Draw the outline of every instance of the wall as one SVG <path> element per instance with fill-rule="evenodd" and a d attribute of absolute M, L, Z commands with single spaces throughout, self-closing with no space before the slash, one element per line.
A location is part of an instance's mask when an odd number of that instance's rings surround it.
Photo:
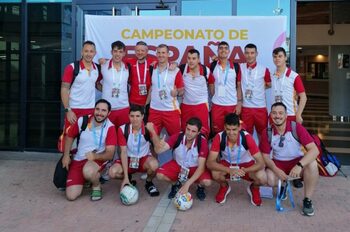
<path fill-rule="evenodd" d="M 326 25 L 297 25 L 297 46 L 304 45 L 349 45 L 350 43 L 349 37 L 350 31 L 350 24 L 334 24 L 334 32 L 335 32 L 332 36 L 328 35 L 328 31 L 330 27 L 329 25 Z"/>

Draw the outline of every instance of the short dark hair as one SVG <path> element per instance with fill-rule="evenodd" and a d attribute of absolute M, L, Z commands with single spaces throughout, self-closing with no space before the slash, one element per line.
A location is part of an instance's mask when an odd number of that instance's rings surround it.
<path fill-rule="evenodd" d="M 166 48 L 167 50 L 167 52 L 169 52 L 169 48 L 168 45 L 164 44 L 159 44 L 157 48 Z"/>
<path fill-rule="evenodd" d="M 197 50 L 193 48 L 194 49 L 191 49 L 187 52 L 190 54 L 197 54 L 199 58 L 200 56 L 200 52 Z"/>
<path fill-rule="evenodd" d="M 125 50 L 125 44 L 122 42 L 118 40 L 118 41 L 113 42 L 111 45 L 111 49 L 113 50 L 115 48 Z"/>
<path fill-rule="evenodd" d="M 224 124 L 227 125 L 234 126 L 238 126 L 240 125 L 240 121 L 239 116 L 235 113 L 230 113 L 226 115 L 224 119 Z"/>
<path fill-rule="evenodd" d="M 196 117 L 191 117 L 191 118 L 187 120 L 186 125 L 190 125 L 195 126 L 199 129 L 197 130 L 200 131 L 202 127 L 202 123 L 200 119 Z"/>
<path fill-rule="evenodd" d="M 249 48 L 254 49 L 257 51 L 257 46 L 256 45 L 252 43 L 248 43 L 244 48 L 245 49 Z"/>
<path fill-rule="evenodd" d="M 111 106 L 110 102 L 104 99 L 98 99 L 100 100 L 96 101 L 95 105 L 95 109 L 97 105 L 101 103 L 107 104 L 108 110 L 109 111 L 111 111 Z"/>
<path fill-rule="evenodd" d="M 279 106 L 282 106 L 285 110 L 287 113 L 287 108 L 285 104 L 281 102 L 277 102 L 273 104 L 272 103 L 271 109 L 272 111 L 272 108 Z"/>
<path fill-rule="evenodd" d="M 86 45 L 91 45 L 95 47 L 96 47 L 95 43 L 89 40 L 88 40 L 83 43 L 83 47 Z"/>
<path fill-rule="evenodd" d="M 284 48 L 282 47 L 278 47 L 273 50 L 273 55 L 277 55 L 280 51 L 281 52 L 285 55 L 283 56 L 286 56 L 286 52 Z"/>
<path fill-rule="evenodd" d="M 130 105 L 129 115 L 131 112 L 136 112 L 138 111 L 142 114 L 140 115 L 144 115 L 144 107 L 139 105 Z"/>
<path fill-rule="evenodd" d="M 228 46 L 229 48 L 229 44 L 225 41 L 221 41 L 218 45 L 218 49 L 220 46 Z"/>
<path fill-rule="evenodd" d="M 146 42 L 142 41 L 138 41 L 136 44 L 137 47 L 139 45 L 148 46 Z"/>

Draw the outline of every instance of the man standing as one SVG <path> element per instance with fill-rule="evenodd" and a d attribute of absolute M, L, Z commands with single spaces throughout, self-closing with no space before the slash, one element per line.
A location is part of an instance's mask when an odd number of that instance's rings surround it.
<path fill-rule="evenodd" d="M 214 137 L 210 152 L 208 157 L 207 166 L 212 172 L 212 177 L 220 184 L 220 188 L 216 196 L 216 202 L 222 204 L 226 202 L 226 197 L 231 190 L 231 188 L 227 180 L 229 177 L 231 181 L 237 181 L 242 178 L 253 183 L 246 189 L 251 199 L 251 203 L 255 206 L 260 206 L 261 202 L 259 186 L 265 184 L 263 181 L 266 177 L 264 170 L 264 160 L 252 136 L 246 132 L 240 129 L 240 123 L 238 115 L 231 113 L 225 116 L 225 125 L 224 123 L 225 130 Z"/>
<path fill-rule="evenodd" d="M 85 180 L 86 180 L 92 183 L 91 201 L 94 201 L 102 199 L 102 192 L 99 179 L 100 177 L 100 173 L 104 168 L 106 161 L 113 159 L 115 148 L 117 141 L 116 131 L 114 125 L 109 121 L 108 116 L 111 110 L 111 106 L 109 102 L 103 99 L 96 102 L 93 116 L 88 117 L 87 126 L 84 131 L 80 131 L 80 129 L 84 120 L 82 116 L 72 125 L 67 128 L 67 135 L 65 138 L 65 150 L 63 155 L 62 164 L 68 171 L 66 186 L 66 195 L 67 199 L 72 201 L 81 195 Z M 77 152 L 71 160 L 70 153 L 74 138 L 79 137 L 79 140 Z"/>
<path fill-rule="evenodd" d="M 129 70 L 127 65 L 122 61 L 125 55 L 125 44 L 120 41 L 116 41 L 111 44 L 111 49 L 112 59 L 107 62 L 102 66 L 101 71 L 102 75 L 97 84 L 98 89 L 102 92 L 102 98 L 108 100 L 111 104 L 112 110 L 109 116 L 110 121 L 116 126 L 116 128 L 129 122 L 129 107 L 128 90 L 128 86 Z"/>
<path fill-rule="evenodd" d="M 164 126 L 168 133 L 168 134 L 172 135 L 181 131 L 181 122 L 179 104 L 177 96 L 183 96 L 183 88 L 184 86 L 181 73 L 179 69 L 171 70 L 169 68 L 169 64 L 168 60 L 169 54 L 169 49 L 167 45 L 162 44 L 157 47 L 157 53 L 158 63 L 153 70 L 153 74 L 151 78 L 152 86 L 150 92 L 150 106 L 149 119 L 148 121 L 153 123 L 156 128 L 156 130 L 159 134 Z"/>
<path fill-rule="evenodd" d="M 267 127 L 268 123 L 268 114 L 266 106 L 266 102 L 265 89 L 271 87 L 271 79 L 269 70 L 264 66 L 257 64 L 256 60 L 258 53 L 256 45 L 252 44 L 247 44 L 244 49 L 245 53 L 246 63 L 240 64 L 240 72 L 242 88 L 243 98 L 243 106 L 242 110 L 241 117 L 245 125 L 245 129 L 252 135 L 255 127 L 259 138 L 263 130 Z"/>
<path fill-rule="evenodd" d="M 211 65 L 210 69 L 212 73 L 208 81 L 209 85 L 210 94 L 212 97 L 211 118 L 212 129 L 212 133 L 216 134 L 224 129 L 224 118 L 226 114 L 235 112 L 239 115 L 241 113 L 242 99 L 241 81 L 238 76 L 235 69 L 234 64 L 228 60 L 229 53 L 230 51 L 228 42 L 221 41 L 218 46 L 218 61 L 214 61 Z M 235 65 L 239 68 L 238 64 Z"/>
<path fill-rule="evenodd" d="M 116 178 L 123 179 L 121 185 L 121 189 L 127 184 L 132 183 L 131 178 L 131 174 L 138 172 L 147 173 L 145 188 L 151 197 L 159 196 L 159 191 L 153 183 L 152 181 L 155 176 L 158 165 L 158 161 L 151 155 L 150 146 L 150 135 L 144 126 L 143 121 L 144 114 L 143 107 L 135 105 L 130 107 L 129 117 L 130 123 L 121 126 L 118 130 L 118 144 L 121 150 L 120 159 L 115 161 L 115 163 L 109 168 L 109 174 L 111 178 Z"/>
<path fill-rule="evenodd" d="M 200 119 L 203 126 L 202 133 L 208 137 L 210 131 L 209 127 L 208 106 L 208 89 L 207 82 L 210 71 L 206 66 L 200 64 L 200 54 L 198 50 L 194 49 L 189 49 L 187 59 L 187 64 L 180 65 L 180 71 L 181 69 L 183 74 L 184 88 L 184 94 L 183 101 L 181 105 L 181 122 L 182 130 L 185 131 L 186 129 L 186 123 L 190 117 L 197 117 Z"/>
<path fill-rule="evenodd" d="M 301 123 L 303 122 L 302 113 L 306 104 L 307 99 L 305 91 L 302 80 L 298 74 L 286 66 L 287 58 L 285 49 L 281 47 L 273 49 L 273 61 L 276 67 L 272 80 L 272 92 L 271 94 L 273 103 L 278 102 L 282 102 L 287 108 L 288 119 Z M 299 99 L 299 104 L 298 106 L 295 91 Z"/>
<path fill-rule="evenodd" d="M 148 123 L 146 126 L 152 135 L 152 140 L 154 144 L 155 153 L 159 154 L 170 149 L 173 149 L 174 160 L 172 160 L 160 167 L 157 172 L 157 179 L 172 183 L 172 187 L 168 197 L 169 199 L 174 198 L 177 192 L 184 194 L 188 192 L 190 187 L 193 183 L 198 183 L 196 194 L 199 200 L 204 200 L 206 196 L 204 189 L 204 186 L 209 186 L 211 183 L 211 178 L 210 174 L 206 169 L 205 164 L 208 153 L 208 147 L 207 140 L 200 135 L 201 125 L 201 121 L 197 118 L 193 117 L 188 120 L 186 124 L 186 128 L 185 132 L 178 133 L 173 135 L 165 142 L 159 138 L 152 123 Z"/>
<path fill-rule="evenodd" d="M 285 181 L 291 178 L 304 178 L 304 194 L 303 207 L 302 211 L 304 215 L 310 216 L 314 215 L 314 210 L 311 199 L 317 183 L 319 174 L 316 159 L 319 153 L 316 145 L 311 136 L 301 124 L 287 120 L 287 108 L 283 103 L 278 102 L 273 104 L 271 108 L 272 126 L 272 130 L 267 129 L 262 133 L 260 145 L 260 149 L 262 153 L 267 167 L 266 172 L 268 185 L 273 187 L 277 185 L 278 180 Z M 304 146 L 306 153 L 301 150 L 301 146 Z M 272 159 L 270 154 L 272 150 Z"/>

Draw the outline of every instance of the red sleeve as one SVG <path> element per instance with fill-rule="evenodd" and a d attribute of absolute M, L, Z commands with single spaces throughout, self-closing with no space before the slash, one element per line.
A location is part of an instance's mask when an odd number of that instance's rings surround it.
<path fill-rule="evenodd" d="M 271 76 L 269 71 L 266 67 L 265 72 L 265 76 L 264 77 L 265 83 L 271 83 Z"/>
<path fill-rule="evenodd" d="M 105 141 L 106 146 L 108 145 L 112 145 L 116 146 L 118 144 L 117 141 L 117 135 L 116 131 L 115 126 L 110 126 L 108 129 L 108 130 L 106 138 L 106 143 Z"/>
<path fill-rule="evenodd" d="M 212 72 L 209 73 L 208 82 L 210 84 L 214 84 L 215 82 L 215 78 Z"/>
<path fill-rule="evenodd" d="M 251 155 L 254 155 L 259 152 L 259 149 L 255 142 L 253 138 L 250 134 L 246 134 L 248 135 L 245 135 L 247 143 L 248 148 Z"/>
<path fill-rule="evenodd" d="M 74 138 L 78 136 L 79 132 L 78 120 L 77 119 L 76 123 L 73 124 L 69 126 L 68 127 L 66 130 L 66 135 L 72 138 Z"/>
<path fill-rule="evenodd" d="M 154 62 L 158 62 L 157 58 L 153 56 L 148 55 L 147 57 L 147 61 L 150 65 L 151 64 Z"/>
<path fill-rule="evenodd" d="M 202 157 L 206 159 L 208 156 L 209 151 L 208 147 L 208 143 L 206 139 L 202 137 L 201 138 L 201 147 L 199 153 L 199 157 Z"/>
<path fill-rule="evenodd" d="M 117 138 L 118 146 L 127 146 L 127 143 L 125 138 L 123 132 L 119 126 L 117 134 Z"/>
<path fill-rule="evenodd" d="M 301 124 L 297 123 L 296 126 L 296 132 L 299 138 L 300 143 L 304 146 L 305 146 L 310 143 L 314 142 L 313 138 L 312 137 L 306 129 L 307 128 L 304 128 Z"/>
<path fill-rule="evenodd" d="M 270 154 L 272 148 L 271 147 L 271 146 L 268 141 L 267 129 L 263 130 L 263 131 L 261 135 L 260 141 L 259 148 L 262 153 Z"/>
<path fill-rule="evenodd" d="M 167 142 L 170 148 L 173 148 L 180 134 L 180 132 L 175 134 L 174 134 L 168 138 Z"/>
<path fill-rule="evenodd" d="M 298 75 L 295 80 L 294 83 L 294 89 L 295 89 L 297 93 L 301 93 L 306 91 L 305 90 L 302 80 L 299 75 Z"/>
<path fill-rule="evenodd" d="M 182 75 L 180 71 L 181 70 L 179 70 L 176 75 L 175 80 L 175 84 L 176 88 L 184 88 L 184 84 Z"/>
<path fill-rule="evenodd" d="M 72 83 L 73 79 L 73 71 L 74 69 L 71 64 L 69 65 L 67 65 L 64 70 L 64 72 L 62 78 L 62 82 L 71 83 Z"/>
<path fill-rule="evenodd" d="M 217 134 L 213 139 L 210 151 L 216 152 L 220 152 L 220 145 L 221 141 L 220 140 L 220 134 Z"/>
<path fill-rule="evenodd" d="M 236 82 L 241 82 L 242 77 L 240 65 L 238 65 L 239 69 L 238 74 L 236 74 Z"/>

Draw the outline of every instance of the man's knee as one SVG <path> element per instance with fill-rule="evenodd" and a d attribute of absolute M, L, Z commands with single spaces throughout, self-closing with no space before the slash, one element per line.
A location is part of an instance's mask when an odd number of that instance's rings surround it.
<path fill-rule="evenodd" d="M 96 163 L 88 162 L 84 165 L 83 170 L 83 174 L 85 179 L 91 179 L 96 178 L 99 174 L 99 168 L 97 164 Z"/>
<path fill-rule="evenodd" d="M 254 173 L 253 176 L 254 183 L 260 185 L 264 185 L 268 184 L 267 175 L 265 171 L 266 170 L 259 170 L 259 171 Z"/>
<path fill-rule="evenodd" d="M 147 171 L 156 172 L 156 170 L 157 170 L 159 166 L 159 162 L 153 157 L 150 157 L 150 159 L 149 157 L 145 166 L 145 169 L 147 169 Z"/>
<path fill-rule="evenodd" d="M 78 186 L 70 186 L 72 187 L 67 187 L 66 190 L 66 199 L 70 201 L 74 201 L 75 200 L 81 195 L 82 191 L 82 187 Z"/>
<path fill-rule="evenodd" d="M 108 173 L 110 177 L 114 179 L 115 178 L 122 178 L 123 176 L 123 170 L 121 166 L 122 165 L 116 164 L 112 165 L 109 169 L 109 172 Z"/>
<path fill-rule="evenodd" d="M 210 179 L 204 179 L 200 181 L 200 185 L 207 187 L 208 187 L 212 184 L 212 180 Z"/>
<path fill-rule="evenodd" d="M 217 181 L 222 179 L 225 174 L 223 172 L 215 171 L 211 171 L 211 173 L 213 180 Z"/>

